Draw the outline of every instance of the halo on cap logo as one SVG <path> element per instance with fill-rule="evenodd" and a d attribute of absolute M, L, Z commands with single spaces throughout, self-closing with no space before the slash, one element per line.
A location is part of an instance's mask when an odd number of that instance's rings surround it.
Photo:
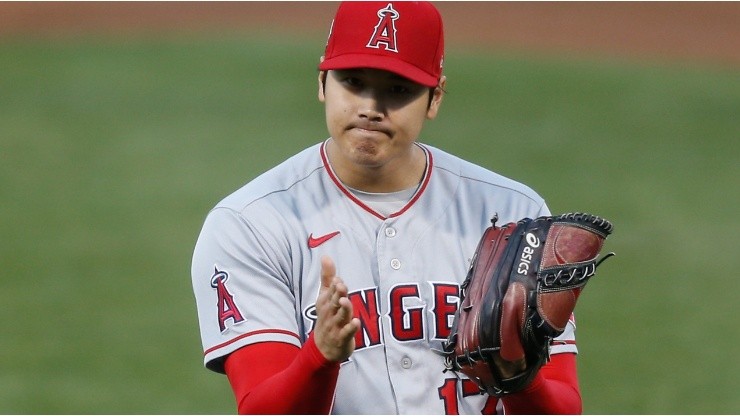
<path fill-rule="evenodd" d="M 380 49 L 381 45 L 387 51 L 398 53 L 396 42 L 396 32 L 395 21 L 401 16 L 393 7 L 392 3 L 388 3 L 386 7 L 379 10 L 377 13 L 379 20 L 369 41 L 366 47 L 371 48 Z"/>

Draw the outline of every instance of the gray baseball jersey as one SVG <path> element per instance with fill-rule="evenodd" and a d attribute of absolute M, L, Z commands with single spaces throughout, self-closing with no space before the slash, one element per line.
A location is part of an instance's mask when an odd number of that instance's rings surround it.
<path fill-rule="evenodd" d="M 428 145 L 417 144 L 427 153 L 427 168 L 418 189 L 388 212 L 394 201 L 372 202 L 372 195 L 362 195 L 344 186 L 329 166 L 324 142 L 310 147 L 257 178 L 221 201 L 208 215 L 196 245 L 192 265 L 192 279 L 199 317 L 206 367 L 222 373 L 224 357 L 243 346 L 264 341 L 282 342 L 302 346 L 316 320 L 315 304 L 320 285 L 320 256 L 330 255 L 349 290 L 349 298 L 361 323 L 353 356 L 341 364 L 332 413 L 409 414 L 478 413 L 496 401 L 480 393 L 472 381 L 449 372 L 444 373 L 443 359 L 437 352 L 448 335 L 459 300 L 459 291 L 479 239 L 495 213 L 501 223 L 551 214 L 542 198 L 528 187 Z M 576 352 L 573 320 L 557 340 L 550 353 Z"/>

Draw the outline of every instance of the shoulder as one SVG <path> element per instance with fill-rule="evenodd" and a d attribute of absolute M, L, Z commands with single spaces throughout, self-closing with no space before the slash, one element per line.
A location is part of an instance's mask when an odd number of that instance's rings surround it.
<path fill-rule="evenodd" d="M 435 171 L 443 175 L 449 175 L 458 178 L 461 186 L 487 194 L 505 195 L 509 198 L 514 198 L 526 200 L 536 206 L 544 206 L 544 199 L 529 186 L 510 178 L 497 173 L 439 149 L 425 144 L 424 147 L 428 149 L 433 156 Z"/>
<path fill-rule="evenodd" d="M 307 148 L 282 162 L 278 165 L 258 176 L 220 201 L 213 209 L 226 208 L 237 212 L 241 212 L 258 201 L 274 199 L 289 192 L 293 188 L 310 178 L 324 168 L 320 155 L 320 143 Z"/>

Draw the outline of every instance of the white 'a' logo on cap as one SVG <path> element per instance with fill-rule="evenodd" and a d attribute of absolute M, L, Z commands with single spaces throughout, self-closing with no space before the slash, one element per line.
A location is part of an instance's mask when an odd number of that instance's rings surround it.
<path fill-rule="evenodd" d="M 374 32 L 369 41 L 366 47 L 380 49 L 382 44 L 385 50 L 398 53 L 396 42 L 396 31 L 395 22 L 399 17 L 399 13 L 393 8 L 392 3 L 389 3 L 385 8 L 378 10 L 377 14 L 379 18 L 378 24 L 375 27 Z"/>

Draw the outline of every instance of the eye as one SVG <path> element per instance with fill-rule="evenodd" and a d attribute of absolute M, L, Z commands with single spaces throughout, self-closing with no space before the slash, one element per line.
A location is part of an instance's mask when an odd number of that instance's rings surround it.
<path fill-rule="evenodd" d="M 356 77 L 348 76 L 347 76 L 342 79 L 342 83 L 350 87 L 357 88 L 362 87 L 363 83 L 362 80 Z"/>
<path fill-rule="evenodd" d="M 395 95 L 406 95 L 411 93 L 412 92 L 410 88 L 404 85 L 395 85 L 390 88 L 390 92 Z"/>

